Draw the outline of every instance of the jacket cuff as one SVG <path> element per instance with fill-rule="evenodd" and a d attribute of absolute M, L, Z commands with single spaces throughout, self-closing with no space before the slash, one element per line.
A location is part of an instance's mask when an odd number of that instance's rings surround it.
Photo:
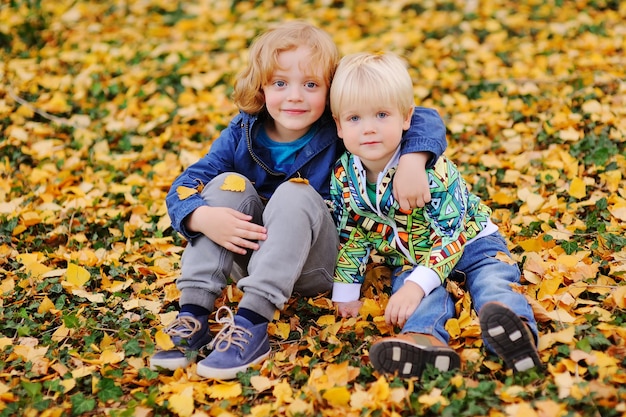
<path fill-rule="evenodd" d="M 442 285 L 442 282 L 438 274 L 433 270 L 424 266 L 418 265 L 405 280 L 411 281 L 415 283 L 420 286 L 423 290 L 426 296 L 430 294 L 433 290 Z"/>
<path fill-rule="evenodd" d="M 346 302 L 355 301 L 360 298 L 361 283 L 350 283 L 336 282 L 333 284 L 332 297 L 332 302 Z"/>

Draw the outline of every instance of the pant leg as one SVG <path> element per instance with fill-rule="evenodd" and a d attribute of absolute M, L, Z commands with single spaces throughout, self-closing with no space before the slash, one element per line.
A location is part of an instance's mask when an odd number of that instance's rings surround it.
<path fill-rule="evenodd" d="M 526 321 L 537 342 L 538 338 L 537 326 L 532 309 L 525 296 L 513 290 L 512 286 L 518 285 L 520 281 L 520 270 L 516 264 L 509 264 L 496 258 L 499 251 L 511 256 L 505 241 L 499 231 L 471 242 L 466 246 L 463 255 L 455 269 L 465 274 L 467 287 L 475 309 L 478 313 L 483 305 L 492 301 L 496 301 L 505 305 Z M 491 351 L 490 345 L 486 344 Z"/>
<path fill-rule="evenodd" d="M 234 261 L 245 265 L 250 255 L 244 256 L 237 255 L 217 244 L 205 236 L 201 235 L 189 241 L 183 253 L 181 261 L 181 275 L 177 281 L 177 287 L 181 290 L 180 305 L 191 304 L 198 305 L 213 311 L 215 301 L 225 287 L 232 270 Z M 239 174 L 226 173 L 218 176 L 206 185 L 202 192 L 202 197 L 210 206 L 219 207 L 228 207 L 253 216 L 253 222 L 260 224 L 263 210 L 263 204 L 253 185 L 245 177 L 245 189 L 241 192 L 220 190 L 226 176 Z"/>
<path fill-rule="evenodd" d="M 404 333 L 413 332 L 427 334 L 437 337 L 441 341 L 447 344 L 449 340 L 449 335 L 445 328 L 446 321 L 455 316 L 455 305 L 451 295 L 442 285 L 431 292 L 428 296 L 424 297 L 418 307 L 404 325 L 401 332 Z M 400 275 L 392 277 L 392 293 L 396 293 L 404 283 L 405 278 L 409 276 L 411 271 L 406 271 Z"/>
<path fill-rule="evenodd" d="M 252 254 L 248 267 L 248 275 L 237 282 L 244 294 L 239 306 L 248 308 L 271 320 L 276 309 L 282 309 L 286 301 L 296 292 L 306 296 L 317 295 L 331 290 L 338 249 L 338 234 L 328 207 L 322 198 L 311 186 L 301 183 L 287 182 L 279 186 L 267 204 L 263 216 L 263 223 L 267 230 L 267 240 L 260 242 L 260 248 Z"/>

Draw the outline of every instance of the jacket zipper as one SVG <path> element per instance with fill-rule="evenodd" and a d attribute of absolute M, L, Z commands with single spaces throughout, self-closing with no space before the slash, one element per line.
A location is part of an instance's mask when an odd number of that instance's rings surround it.
<path fill-rule="evenodd" d="M 249 152 L 255 162 L 268 173 L 274 176 L 279 176 L 284 174 L 274 172 L 258 158 L 252 150 L 250 132 L 250 124 L 247 122 L 242 122 L 242 128 L 244 128 L 246 135 L 246 141 Z"/>

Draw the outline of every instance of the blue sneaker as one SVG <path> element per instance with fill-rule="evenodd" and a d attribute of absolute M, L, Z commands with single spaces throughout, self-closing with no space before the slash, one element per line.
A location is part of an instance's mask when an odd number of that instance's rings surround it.
<path fill-rule="evenodd" d="M 199 350 L 206 346 L 211 340 L 207 315 L 201 316 L 195 316 L 190 313 L 180 313 L 174 321 L 167 326 L 164 330 L 171 338 L 176 348 L 169 350 L 156 352 L 150 359 L 150 370 L 157 370 L 160 368 L 173 371 L 179 368 L 183 368 L 195 361 Z"/>
<path fill-rule="evenodd" d="M 236 378 L 238 372 L 243 372 L 252 366 L 260 363 L 266 359 L 270 353 L 269 337 L 267 331 L 268 323 L 254 325 L 244 317 L 234 316 L 231 310 L 224 305 L 216 312 L 216 321 L 225 324 L 208 347 L 213 350 L 205 359 L 197 364 L 197 375 L 207 378 L 226 380 Z"/>

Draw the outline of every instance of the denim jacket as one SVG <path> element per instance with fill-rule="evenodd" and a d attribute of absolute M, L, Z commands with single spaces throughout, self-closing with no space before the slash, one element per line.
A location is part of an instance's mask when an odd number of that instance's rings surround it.
<path fill-rule="evenodd" d="M 178 176 L 172 185 L 166 197 L 166 202 L 173 228 L 189 240 L 199 235 L 186 229 L 185 224 L 186 217 L 199 207 L 207 204 L 199 192 L 183 199 L 179 198 L 177 191 L 178 186 L 198 189 L 207 184 L 218 175 L 227 172 L 236 172 L 248 178 L 254 185 L 261 198 L 269 199 L 280 184 L 293 178 L 304 178 L 325 200 L 330 201 L 330 178 L 332 167 L 345 150 L 342 140 L 337 136 L 336 124 L 328 111 L 317 122 L 318 126 L 313 138 L 300 152 L 288 172 L 276 171 L 268 150 L 259 146 L 255 139 L 263 121 L 263 115 L 256 116 L 240 112 L 212 143 L 208 153 Z M 447 145 L 445 125 L 436 110 L 416 106 L 410 130 L 405 133 L 402 145 L 402 153 L 428 152 L 432 154 L 429 164 L 430 167 L 444 151 Z"/>

